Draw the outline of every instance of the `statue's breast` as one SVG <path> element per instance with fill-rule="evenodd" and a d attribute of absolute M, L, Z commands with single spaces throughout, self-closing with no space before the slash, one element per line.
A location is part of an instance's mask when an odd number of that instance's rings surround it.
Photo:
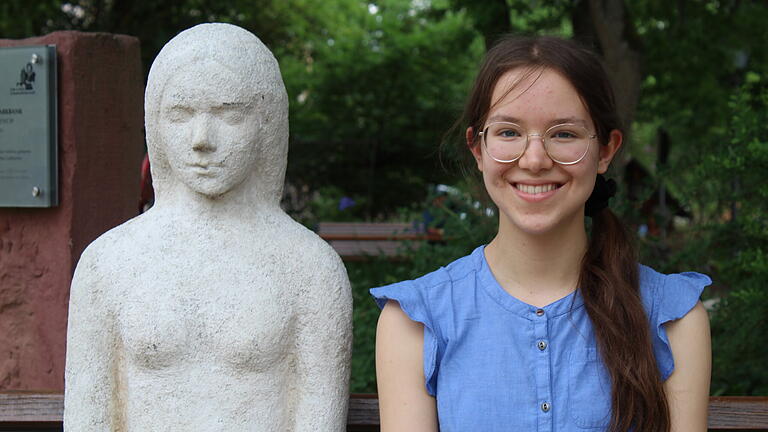
<path fill-rule="evenodd" d="M 117 302 L 117 318 L 126 359 L 135 367 L 155 370 L 180 367 L 192 363 L 202 363 L 223 371 L 264 372 L 282 361 L 293 345 L 293 326 L 298 287 L 285 285 L 290 282 L 279 272 L 271 272 L 255 267 L 232 266 L 228 270 L 217 264 L 217 271 L 176 272 L 172 271 L 150 271 L 138 276 L 134 287 L 124 290 L 125 296 Z"/>

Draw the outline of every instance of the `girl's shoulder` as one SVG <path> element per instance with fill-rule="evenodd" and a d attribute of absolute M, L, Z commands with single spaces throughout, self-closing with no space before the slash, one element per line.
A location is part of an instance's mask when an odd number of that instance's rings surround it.
<path fill-rule="evenodd" d="M 424 304 L 428 304 L 450 291 L 461 287 L 462 283 L 473 281 L 473 277 L 482 265 L 482 245 L 471 253 L 420 277 L 370 289 L 370 293 L 382 309 L 388 300 L 397 300 L 403 308 L 403 302 L 409 303 L 418 302 Z"/>
<path fill-rule="evenodd" d="M 370 289 L 370 293 L 380 308 L 384 307 L 389 300 L 397 301 L 403 312 L 413 321 L 423 324 L 424 328 L 423 352 L 425 384 L 428 394 L 435 396 L 437 375 L 441 354 L 445 347 L 444 326 L 451 322 L 449 316 L 455 308 L 457 297 L 467 296 L 472 292 L 475 281 L 475 275 L 482 267 L 482 246 L 475 249 L 471 254 L 458 259 L 445 266 L 420 277 Z"/>
<path fill-rule="evenodd" d="M 687 272 L 668 274 L 661 273 L 645 265 L 639 264 L 639 284 L 640 294 L 647 311 L 652 314 L 665 313 L 668 317 L 682 313 L 678 318 L 684 315 L 696 304 L 704 288 L 712 283 L 711 279 L 706 275 L 696 272 Z"/>
<path fill-rule="evenodd" d="M 671 274 L 660 273 L 649 267 L 640 264 L 639 270 L 640 294 L 648 317 L 652 332 L 651 339 L 658 366 L 664 381 L 668 378 L 674 369 L 674 361 L 666 331 L 665 324 L 683 317 L 695 307 L 701 295 L 704 288 L 712 283 L 711 279 L 706 275 L 695 272 L 687 272 Z"/>

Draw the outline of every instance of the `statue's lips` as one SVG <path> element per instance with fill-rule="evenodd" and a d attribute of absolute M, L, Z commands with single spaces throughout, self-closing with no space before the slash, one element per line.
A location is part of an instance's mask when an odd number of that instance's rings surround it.
<path fill-rule="evenodd" d="M 200 175 L 213 175 L 215 171 L 216 171 L 222 168 L 221 164 L 215 163 L 201 163 L 193 163 L 187 164 L 187 167 L 193 172 Z"/>

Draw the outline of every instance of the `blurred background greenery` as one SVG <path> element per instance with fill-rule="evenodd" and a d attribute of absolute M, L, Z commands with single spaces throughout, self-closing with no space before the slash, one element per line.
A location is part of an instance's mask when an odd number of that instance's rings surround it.
<path fill-rule="evenodd" d="M 449 241 L 403 250 L 404 259 L 396 261 L 379 258 L 347 264 L 355 295 L 355 344 L 352 391 L 375 392 L 373 344 L 378 311 L 366 292 L 370 287 L 418 276 L 465 254 L 492 237 L 496 222 L 493 210 L 460 169 L 462 155 L 460 134 L 447 134 L 460 111 L 484 50 L 502 33 L 554 34 L 579 39 L 600 52 L 612 77 L 629 134 L 622 157 L 614 163 L 613 174 L 623 187 L 612 205 L 637 234 L 643 262 L 667 273 L 694 269 L 711 275 L 715 283 L 705 293 L 712 320 L 714 360 L 713 395 L 768 395 L 768 231 L 766 170 L 768 163 L 768 2 L 753 0 L 612 0 L 485 0 L 323 0 L 156 0 L 149 2 L 126 0 L 37 1 L 5 0 L 0 5 L 0 38 L 23 38 L 59 30 L 99 31 L 135 35 L 141 40 L 145 71 L 161 47 L 178 32 L 200 22 L 217 21 L 235 23 L 257 34 L 278 57 L 290 99 L 291 146 L 284 204 L 287 211 L 311 228 L 321 221 L 423 221 L 425 209 L 444 230 Z M 452 185 L 451 193 L 437 192 L 436 185 Z M 437 195 L 447 196 L 448 204 L 434 205 Z"/>

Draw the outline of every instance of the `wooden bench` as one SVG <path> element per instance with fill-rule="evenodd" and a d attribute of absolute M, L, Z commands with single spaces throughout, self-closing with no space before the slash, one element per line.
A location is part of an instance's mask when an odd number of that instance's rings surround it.
<path fill-rule="evenodd" d="M 0 431 L 17 431 L 62 432 L 63 393 L 6 392 L 0 394 Z M 709 431 L 743 431 L 768 430 L 768 397 L 711 397 L 709 407 Z M 379 431 L 378 402 L 376 394 L 353 394 L 350 399 L 347 432 Z"/>
<path fill-rule="evenodd" d="M 318 224 L 317 232 L 319 236 L 328 242 L 345 261 L 359 261 L 368 259 L 374 256 L 384 256 L 391 259 L 397 258 L 406 241 L 441 241 L 443 236 L 435 232 L 428 232 L 414 227 L 413 223 L 394 223 L 322 222 Z"/>

